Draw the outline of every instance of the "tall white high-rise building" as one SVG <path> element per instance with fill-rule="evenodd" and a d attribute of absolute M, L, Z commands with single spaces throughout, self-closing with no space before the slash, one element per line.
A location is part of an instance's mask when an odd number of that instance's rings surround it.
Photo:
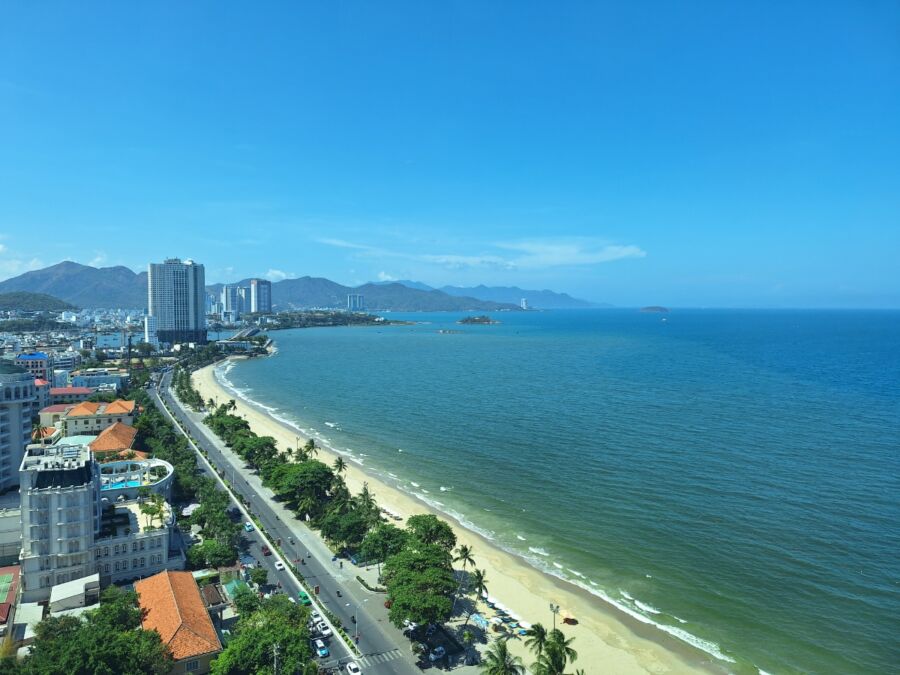
<path fill-rule="evenodd" d="M 19 484 L 18 472 L 26 447 L 30 442 L 32 430 L 32 418 L 39 413 L 35 387 L 35 376 L 24 369 L 3 360 L 0 364 L 0 493 L 5 491 Z"/>
<path fill-rule="evenodd" d="M 156 331 L 159 342 L 173 344 L 192 342 L 205 343 L 207 339 L 205 307 L 206 303 L 205 274 L 204 266 L 189 260 L 183 262 L 175 257 L 160 264 L 151 263 L 148 267 L 148 315 L 156 319 Z"/>
<path fill-rule="evenodd" d="M 234 285 L 223 285 L 220 296 L 221 314 L 222 319 L 226 321 L 233 321 L 239 319 L 241 312 L 241 296 L 239 287 Z"/>
<path fill-rule="evenodd" d="M 250 312 L 266 314 L 272 312 L 272 290 L 271 282 L 263 279 L 250 279 Z"/>

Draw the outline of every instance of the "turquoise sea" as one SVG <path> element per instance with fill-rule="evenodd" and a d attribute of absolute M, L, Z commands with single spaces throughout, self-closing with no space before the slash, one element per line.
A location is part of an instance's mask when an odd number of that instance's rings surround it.
<path fill-rule="evenodd" d="M 224 366 L 219 372 L 237 391 L 449 513 L 541 569 L 575 583 L 628 612 L 715 655 L 734 672 L 900 673 L 900 312 L 675 310 L 666 315 L 624 310 L 499 313 L 500 326 L 460 326 L 456 314 L 387 315 L 416 325 L 296 330 L 273 333 L 279 351 L 274 357 Z"/>

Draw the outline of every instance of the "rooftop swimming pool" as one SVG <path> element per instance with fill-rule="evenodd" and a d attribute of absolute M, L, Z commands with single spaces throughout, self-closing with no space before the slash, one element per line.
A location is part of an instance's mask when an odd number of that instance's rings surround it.
<path fill-rule="evenodd" d="M 142 481 L 136 480 L 120 480 L 107 483 L 101 486 L 101 491 L 116 489 L 140 487 Z"/>

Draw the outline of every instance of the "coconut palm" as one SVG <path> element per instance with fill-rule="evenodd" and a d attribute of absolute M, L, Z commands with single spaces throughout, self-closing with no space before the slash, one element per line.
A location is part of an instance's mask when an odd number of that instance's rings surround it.
<path fill-rule="evenodd" d="M 345 462 L 343 458 L 339 456 L 335 459 L 333 464 L 333 468 L 336 474 L 340 475 L 346 471 L 348 467 L 347 463 Z"/>
<path fill-rule="evenodd" d="M 487 585 L 486 574 L 484 570 L 480 570 L 476 568 L 471 575 L 470 580 L 471 584 L 469 590 L 470 593 L 474 593 L 476 597 L 473 605 L 473 609 L 469 611 L 464 627 L 467 625 L 477 606 L 477 601 L 487 594 Z"/>
<path fill-rule="evenodd" d="M 546 628 L 540 623 L 534 623 L 526 632 L 526 639 L 525 643 L 526 647 L 532 651 L 537 659 L 540 659 L 546 645 L 548 638 L 548 634 Z"/>
<path fill-rule="evenodd" d="M 481 672 L 485 675 L 524 675 L 526 670 L 520 657 L 512 655 L 509 651 L 507 642 L 504 638 L 494 641 L 484 654 L 484 658 L 480 668 Z"/>
<path fill-rule="evenodd" d="M 454 558 L 454 562 L 459 562 L 464 570 L 469 565 L 475 566 L 475 563 L 473 555 L 473 547 L 463 544 L 461 544 L 455 551 L 456 555 Z"/>
<path fill-rule="evenodd" d="M 314 439 L 309 439 L 305 445 L 304 450 L 308 458 L 310 458 L 318 454 L 318 448 L 316 444 Z"/>
<path fill-rule="evenodd" d="M 574 638 L 567 639 L 561 630 L 554 628 L 549 634 L 547 641 L 547 647 L 554 649 L 558 649 L 565 657 L 568 662 L 573 663 L 577 660 L 578 654 L 570 645 L 574 642 Z"/>

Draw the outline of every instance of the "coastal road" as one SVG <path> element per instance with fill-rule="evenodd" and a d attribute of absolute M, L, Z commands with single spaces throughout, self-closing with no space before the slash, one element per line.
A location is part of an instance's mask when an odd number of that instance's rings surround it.
<path fill-rule="evenodd" d="M 379 675 L 410 675 L 421 672 L 414 664 L 409 642 L 387 619 L 387 612 L 383 606 L 384 595 L 368 592 L 355 579 L 355 567 L 347 561 L 333 561 L 331 552 L 294 514 L 272 498 L 272 492 L 261 484 L 260 478 L 245 467 L 243 461 L 222 443 L 202 422 L 202 415 L 187 410 L 172 394 L 169 388 L 171 376 L 169 372 L 163 374 L 158 388 L 151 389 L 151 395 L 169 416 L 159 397 L 163 396 L 176 417 L 179 425 L 190 434 L 206 453 L 211 463 L 224 474 L 226 481 L 250 503 L 249 509 L 264 526 L 272 540 L 280 539 L 283 552 L 296 566 L 310 585 L 319 587 L 318 601 L 338 617 L 348 634 L 360 633 L 358 646 L 363 656 L 355 658 L 365 673 L 375 673 Z M 279 572 L 274 569 L 274 555 L 266 557 L 260 553 L 261 537 L 258 532 L 252 532 L 250 554 L 259 559 L 268 567 L 270 583 L 281 582 L 284 589 L 295 594 L 301 588 L 290 571 Z M 349 660 L 349 655 L 336 654 L 342 665 Z M 332 640 L 331 647 L 337 647 L 340 641 Z"/>

